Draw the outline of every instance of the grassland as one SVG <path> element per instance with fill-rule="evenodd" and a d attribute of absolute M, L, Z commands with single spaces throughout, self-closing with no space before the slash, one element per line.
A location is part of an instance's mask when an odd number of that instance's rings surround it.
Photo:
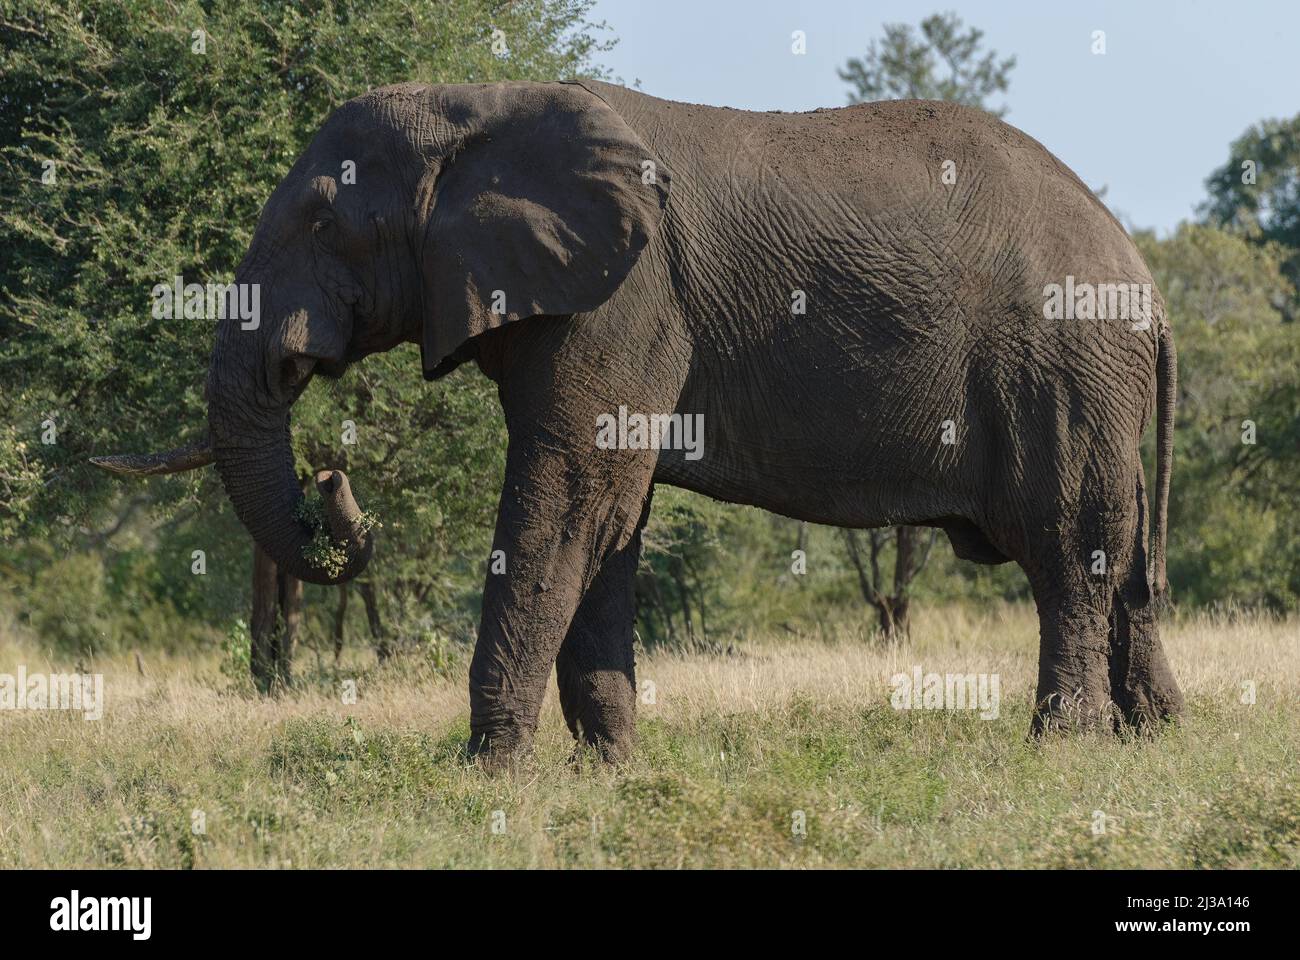
<path fill-rule="evenodd" d="M 1103 736 L 1027 743 L 1037 644 L 1033 611 L 1010 606 L 921 612 L 909 644 L 882 648 L 855 628 L 743 638 L 717 651 L 642 654 L 638 675 L 654 684 L 654 703 L 640 705 L 640 742 L 634 762 L 615 772 L 581 756 L 576 761 L 553 694 L 546 703 L 534 761 L 512 774 L 489 778 L 459 757 L 468 729 L 464 664 L 412 654 L 379 669 L 363 650 L 336 672 L 304 653 L 299 688 L 276 699 L 262 699 L 221 669 L 219 654 L 170 659 L 122 657 L 86 665 L 105 676 L 107 706 L 102 721 L 53 711 L 0 712 L 0 867 L 84 866 L 177 867 L 1295 867 L 1300 864 L 1300 624 L 1263 618 L 1187 618 L 1166 628 L 1166 642 L 1189 704 L 1182 724 L 1156 737 L 1126 742 Z M 981 720 L 974 712 L 894 711 L 888 678 L 916 664 L 933 671 L 998 673 L 1003 697 L 998 720 Z M 0 672 L 71 670 L 73 663 L 50 662 L 12 627 L 0 631 Z M 357 702 L 343 703 L 344 679 L 357 681 Z M 1242 703 L 1245 682 L 1255 683 L 1255 703 Z"/>

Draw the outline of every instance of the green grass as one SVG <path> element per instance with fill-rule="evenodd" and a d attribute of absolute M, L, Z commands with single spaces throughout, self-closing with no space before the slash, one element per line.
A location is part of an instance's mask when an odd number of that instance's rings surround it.
<path fill-rule="evenodd" d="M 447 674 L 411 657 L 376 670 L 361 654 L 337 676 L 322 670 L 280 699 L 260 699 L 223 675 L 212 657 L 146 659 L 144 676 L 127 657 L 94 665 L 105 674 L 107 708 L 101 722 L 56 712 L 0 713 L 0 867 L 81 866 L 180 867 L 1295 867 L 1300 865 L 1300 675 L 1295 622 L 1191 620 L 1167 629 L 1167 644 L 1189 703 L 1183 723 L 1156 737 L 1125 741 L 1101 735 L 1027 743 L 1036 647 L 1032 615 L 1015 607 L 981 614 L 956 609 L 923 615 L 908 647 L 880 649 L 852 630 L 741 639 L 729 655 L 643 654 L 639 676 L 655 681 L 657 703 L 640 705 L 638 750 L 628 766 L 614 771 L 574 751 L 552 696 L 545 707 L 535 758 L 512 773 L 489 777 L 461 758 L 467 727 L 464 665 Z M 1002 677 L 1002 715 L 992 722 L 970 713 L 892 710 L 887 678 L 915 662 L 934 670 L 995 671 Z M 0 672 L 58 670 L 11 637 L 0 643 Z M 359 702 L 342 704 L 336 680 L 357 678 Z M 1240 703 L 1245 680 L 1256 683 L 1255 704 Z M 205 833 L 192 831 L 196 810 L 205 818 Z M 1105 815 L 1105 832 L 1094 833 L 1098 810 Z M 799 811 L 807 831 L 795 835 Z"/>

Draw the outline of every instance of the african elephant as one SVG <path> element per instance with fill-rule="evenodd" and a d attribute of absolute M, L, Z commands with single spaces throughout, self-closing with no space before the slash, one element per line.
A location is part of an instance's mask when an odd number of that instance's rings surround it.
<path fill-rule="evenodd" d="M 275 562 L 308 582 L 342 582 L 362 569 L 373 543 L 341 472 L 320 475 L 326 517 L 347 558 L 329 573 L 309 565 L 289 442 L 289 409 L 313 376 L 337 377 L 349 363 L 406 341 L 420 344 L 425 377 L 434 381 L 470 359 L 497 384 L 510 440 L 493 546 L 507 559 L 506 573 L 488 573 L 470 676 L 471 752 L 494 764 L 529 748 L 553 664 L 567 726 L 609 760 L 627 756 L 634 737 L 633 574 L 656 482 L 810 521 L 856 529 L 904 523 L 942 528 L 958 557 L 989 565 L 1015 560 L 1027 574 L 1042 624 L 1034 731 L 1148 722 L 1177 714 L 1182 700 L 1159 643 L 1176 372 L 1174 342 L 1148 268 L 1120 224 L 1074 174 L 1033 139 L 982 111 L 929 101 L 878 102 L 801 114 L 758 113 L 665 101 L 610 84 L 583 82 L 387 86 L 337 108 L 267 202 L 235 280 L 261 284 L 261 326 L 220 323 L 209 369 L 209 446 L 151 457 L 157 470 L 214 460 L 240 520 Z M 1157 465 L 1150 553 L 1145 482 L 1138 445 L 1155 406 Z M 1115 305 L 1115 288 L 1135 291 L 1132 317 Z M 708 431 L 692 449 L 681 438 L 691 423 Z M 647 441 L 639 414 L 659 427 L 658 443 Z"/>

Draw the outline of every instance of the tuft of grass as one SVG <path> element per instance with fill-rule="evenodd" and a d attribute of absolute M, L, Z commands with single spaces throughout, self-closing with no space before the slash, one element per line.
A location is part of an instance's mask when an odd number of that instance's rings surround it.
<path fill-rule="evenodd" d="M 573 748 L 553 694 L 544 707 L 535 756 L 512 773 L 489 777 L 467 760 L 466 657 L 413 652 L 376 666 L 370 654 L 355 651 L 337 670 L 301 672 L 297 687 L 276 697 L 257 697 L 222 671 L 225 652 L 154 657 L 145 676 L 126 655 L 94 661 L 105 677 L 105 713 L 98 722 L 67 712 L 28 711 L 0 713 L 0 867 L 1029 867 L 1295 867 L 1300 865 L 1300 657 L 1294 620 L 1187 618 L 1166 628 L 1166 644 L 1189 704 L 1183 721 L 1158 735 L 1125 741 L 1101 735 L 1027 742 L 1036 668 L 1036 622 L 1031 609 L 1000 607 L 922 611 L 909 643 L 884 647 L 863 642 L 860 625 L 825 626 L 794 639 L 781 630 L 741 638 L 724 651 L 641 655 L 638 676 L 654 682 L 655 704 L 639 704 L 639 745 L 630 763 L 612 770 Z M 982 721 L 975 712 L 894 711 L 888 679 L 917 665 L 934 672 L 992 672 L 1002 679 L 999 719 Z M 0 636 L 0 672 L 71 670 L 75 664 L 50 662 L 15 635 Z M 348 680 L 356 685 L 356 703 L 342 693 Z"/>

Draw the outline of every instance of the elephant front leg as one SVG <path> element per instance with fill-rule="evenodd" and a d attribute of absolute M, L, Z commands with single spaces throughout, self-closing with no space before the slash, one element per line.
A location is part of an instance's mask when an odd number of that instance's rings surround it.
<path fill-rule="evenodd" d="M 471 738 L 468 751 L 493 769 L 530 750 L 550 673 L 585 595 L 604 567 L 609 566 L 608 581 L 602 580 L 580 620 L 577 636 L 594 638 L 575 647 L 565 659 L 561 681 L 571 677 L 586 693 L 566 698 L 566 704 L 587 703 L 579 714 L 591 717 L 591 733 L 621 747 L 631 740 L 631 705 L 620 685 L 631 684 L 631 665 L 603 646 L 596 650 L 594 637 L 621 631 L 625 606 L 617 597 L 615 582 L 626 578 L 629 590 L 635 563 L 629 560 L 649 489 L 653 461 L 629 451 L 610 451 L 610 459 L 545 443 L 540 434 L 511 442 L 494 544 L 494 558 L 486 582 L 480 631 L 470 671 Z M 584 686 L 587 680 L 599 681 L 595 687 Z"/>
<path fill-rule="evenodd" d="M 566 722 L 575 739 L 594 748 L 604 761 L 617 762 L 629 759 L 635 740 L 635 704 L 636 696 L 634 642 L 635 598 L 634 581 L 641 550 L 641 533 L 649 514 L 652 495 L 647 495 L 640 520 L 631 541 L 611 554 L 599 570 L 581 602 L 560 651 L 556 665 L 560 702 Z"/>

